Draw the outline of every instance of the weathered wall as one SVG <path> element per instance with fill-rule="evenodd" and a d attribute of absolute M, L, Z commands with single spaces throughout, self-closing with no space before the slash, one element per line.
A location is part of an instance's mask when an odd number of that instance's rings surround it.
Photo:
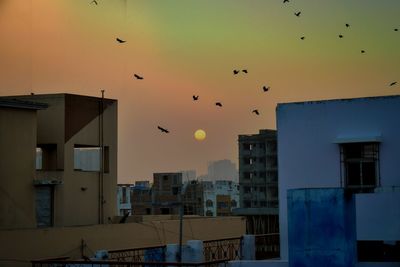
<path fill-rule="evenodd" d="M 166 220 L 164 221 L 151 221 L 140 223 L 116 224 L 75 227 L 19 230 L 4 230 L 0 231 L 0 244 L 8 244 L 5 246 L 2 245 L 0 252 L 0 266 L 28 266 L 27 263 L 17 263 L 15 260 L 25 260 L 63 256 L 80 257 L 80 248 L 82 238 L 88 246 L 85 250 L 85 255 L 90 256 L 92 252 L 101 249 L 118 249 L 151 246 L 170 243 L 177 243 L 179 235 L 179 220 Z M 241 217 L 226 217 L 222 218 L 207 218 L 185 219 L 183 226 L 183 241 L 196 239 L 205 240 L 228 238 L 242 236 L 245 232 L 245 220 Z M 15 259 L 12 261 L 6 261 L 3 259 Z"/>
<path fill-rule="evenodd" d="M 5 108 L 0 108 L 0 211 L 0 228 L 7 228 L 14 227 L 23 228 L 36 226 L 34 205 L 35 199 L 33 181 L 35 174 L 36 133 L 37 121 L 36 114 L 36 110 Z M 7 243 L 2 243 L 1 248 Z"/>
<path fill-rule="evenodd" d="M 279 184 L 279 205 L 281 248 L 281 258 L 286 260 L 288 256 L 287 215 L 287 190 L 295 188 L 340 187 L 340 153 L 338 144 L 334 144 L 336 137 L 345 135 L 354 136 L 362 136 L 374 134 L 380 134 L 382 138 L 379 148 L 380 152 L 380 170 L 381 186 L 389 190 L 394 186 L 399 188 L 400 182 L 398 171 L 398 153 L 400 149 L 400 126 L 398 116 L 400 112 L 400 96 L 368 98 L 284 104 L 278 105 L 277 110 L 278 152 Z M 398 225 L 399 217 L 394 217 L 388 213 L 384 214 L 380 211 L 378 206 L 371 206 L 362 200 L 363 205 L 369 205 L 363 212 L 359 206 L 360 201 L 356 201 L 357 217 L 357 223 L 362 222 L 369 224 L 368 220 L 369 214 L 382 214 L 381 222 Z M 400 240 L 400 236 L 388 231 L 394 227 L 380 227 L 381 239 L 391 235 L 393 240 Z M 372 234 L 376 237 L 375 233 L 364 232 L 367 228 L 357 228 L 357 237 L 367 237 Z M 400 210 L 400 201 L 389 203 L 394 209 Z"/>

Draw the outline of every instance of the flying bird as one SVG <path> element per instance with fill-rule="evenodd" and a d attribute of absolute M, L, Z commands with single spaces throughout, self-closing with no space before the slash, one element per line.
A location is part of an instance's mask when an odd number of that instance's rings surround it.
<path fill-rule="evenodd" d="M 346 27 L 350 27 L 350 26 L 347 22 L 345 25 Z"/>
<path fill-rule="evenodd" d="M 299 39 L 304 40 L 305 38 L 305 36 L 303 36 Z"/>
<path fill-rule="evenodd" d="M 342 36 L 340 33 L 339 38 L 343 38 L 343 34 Z"/>
<path fill-rule="evenodd" d="M 158 125 L 158 129 L 162 132 L 165 133 L 169 133 L 169 130 L 166 129 L 159 126 Z"/>
<path fill-rule="evenodd" d="M 300 11 L 296 13 L 294 13 L 295 16 L 300 17 L 301 12 Z"/>
<path fill-rule="evenodd" d="M 361 53 L 365 53 L 365 50 L 361 50 Z"/>
<path fill-rule="evenodd" d="M 116 41 L 120 43 L 125 43 L 126 41 L 119 38 L 116 38 Z"/>
<path fill-rule="evenodd" d="M 193 100 L 195 101 L 199 99 L 199 96 L 197 96 L 193 95 Z"/>
<path fill-rule="evenodd" d="M 254 113 L 257 115 L 259 115 L 259 111 L 256 109 L 251 112 Z"/>
<path fill-rule="evenodd" d="M 289 0 L 284 0 L 283 3 L 285 3 L 289 2 Z"/>
<path fill-rule="evenodd" d="M 398 28 L 395 28 L 394 31 L 398 31 Z"/>
<path fill-rule="evenodd" d="M 239 73 L 239 70 L 233 70 L 233 74 L 235 75 Z"/>
<path fill-rule="evenodd" d="M 220 102 L 216 102 L 215 105 L 221 107 L 222 107 L 222 103 Z"/>
<path fill-rule="evenodd" d="M 263 86 L 263 91 L 266 92 L 270 89 L 270 86 L 266 87 L 267 86 Z"/>
<path fill-rule="evenodd" d="M 397 84 L 396 80 L 395 82 L 390 83 L 390 86 L 393 86 Z"/>
<path fill-rule="evenodd" d="M 98 2 L 95 0 L 94 0 L 90 3 L 93 3 L 97 5 L 98 5 Z"/>
<path fill-rule="evenodd" d="M 241 71 L 247 74 L 248 73 L 247 69 L 244 69 Z"/>
<path fill-rule="evenodd" d="M 134 77 L 139 80 L 145 79 L 143 77 L 136 74 L 134 74 Z"/>

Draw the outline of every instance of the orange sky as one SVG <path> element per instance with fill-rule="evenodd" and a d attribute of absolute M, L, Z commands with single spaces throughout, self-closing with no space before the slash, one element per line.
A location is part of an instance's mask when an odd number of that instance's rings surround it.
<path fill-rule="evenodd" d="M 110 0 L 98 0 L 99 5 L 90 4 L 91 0 L 0 0 L 0 95 L 64 92 L 100 96 L 100 89 L 106 89 L 106 97 L 119 99 L 119 182 L 130 182 L 141 179 L 151 179 L 153 172 L 196 169 L 199 174 L 205 173 L 208 161 L 222 159 L 237 161 L 237 134 L 255 133 L 262 128 L 275 128 L 275 107 L 277 103 L 308 100 L 398 94 L 400 90 L 399 86 L 389 87 L 389 83 L 397 80 L 400 84 L 400 32 L 393 30 L 400 27 L 400 2 L 396 0 L 343 0 L 321 1 L 294 0 L 287 4 L 277 1 L 206 0 L 202 1 Z M 199 127 L 208 133 L 204 142 L 194 141 L 193 134 Z M 247 75 L 231 75 L 234 68 L 250 70 Z M 157 129 L 157 124 L 167 128 L 172 132 L 164 136 Z M 140 81 L 133 79 L 134 72 L 143 75 L 145 79 Z M 262 85 L 271 85 L 271 92 L 262 93 Z M 126 44 L 116 44 L 115 37 L 126 39 Z M 261 112 L 260 117 L 250 113 L 255 107 Z M 201 95 L 198 102 L 192 102 L 192 94 Z M 220 100 L 225 107 L 219 109 L 213 105 Z M 299 18 L 293 15 L 297 11 L 303 11 Z M 344 23 L 351 23 L 350 29 L 345 27 Z M 337 34 L 343 34 L 345 38 L 339 39 Z M 360 53 L 361 49 L 367 50 L 365 54 Z"/>

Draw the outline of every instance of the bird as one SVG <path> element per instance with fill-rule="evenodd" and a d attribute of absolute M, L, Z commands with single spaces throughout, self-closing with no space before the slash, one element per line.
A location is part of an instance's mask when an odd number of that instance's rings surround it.
<path fill-rule="evenodd" d="M 296 13 L 294 13 L 295 16 L 299 17 L 301 13 L 300 11 Z"/>
<path fill-rule="evenodd" d="M 235 75 L 239 73 L 239 70 L 233 70 L 233 74 Z"/>
<path fill-rule="evenodd" d="M 254 113 L 257 115 L 259 115 L 259 111 L 256 109 L 251 112 Z"/>
<path fill-rule="evenodd" d="M 98 2 L 95 0 L 94 0 L 90 3 L 93 3 L 97 5 L 98 5 Z"/>
<path fill-rule="evenodd" d="M 266 92 L 270 89 L 270 86 L 266 87 L 267 86 L 263 86 L 263 91 Z"/>
<path fill-rule="evenodd" d="M 289 0 L 284 0 L 283 3 L 285 3 L 289 2 Z"/>
<path fill-rule="evenodd" d="M 158 125 L 158 129 L 162 132 L 165 133 L 169 133 L 169 130 L 166 129 L 159 126 Z"/>
<path fill-rule="evenodd" d="M 139 80 L 145 79 L 143 77 L 138 75 L 139 74 L 134 74 L 134 77 Z"/>
<path fill-rule="evenodd" d="M 365 50 L 361 50 L 361 53 L 365 53 Z"/>
<path fill-rule="evenodd" d="M 299 39 L 304 40 L 305 38 L 305 36 L 303 36 Z"/>
<path fill-rule="evenodd" d="M 247 69 L 244 69 L 241 71 L 247 74 L 248 73 Z"/>
<path fill-rule="evenodd" d="M 350 24 L 346 23 L 345 25 L 346 27 L 350 27 Z"/>
<path fill-rule="evenodd" d="M 193 100 L 195 101 L 199 99 L 199 96 L 197 96 L 193 95 Z"/>
<path fill-rule="evenodd" d="M 393 86 L 397 84 L 397 81 L 390 83 L 390 85 L 388 86 Z"/>
<path fill-rule="evenodd" d="M 340 34 L 339 36 L 338 34 L 339 38 L 343 38 L 343 35 Z"/>
<path fill-rule="evenodd" d="M 216 102 L 215 105 L 221 107 L 222 107 L 222 103 L 220 102 Z"/>
<path fill-rule="evenodd" d="M 119 38 L 116 38 L 116 41 L 120 43 L 125 43 L 126 41 Z"/>

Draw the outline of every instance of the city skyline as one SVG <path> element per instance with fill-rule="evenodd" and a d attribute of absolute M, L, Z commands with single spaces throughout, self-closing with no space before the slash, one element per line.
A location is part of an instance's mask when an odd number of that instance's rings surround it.
<path fill-rule="evenodd" d="M 61 92 L 100 96 L 100 90 L 104 89 L 106 98 L 118 99 L 118 182 L 124 183 L 151 178 L 154 172 L 185 170 L 196 170 L 198 174 L 206 173 L 208 162 L 226 158 L 238 164 L 238 134 L 255 134 L 260 129 L 275 129 L 275 110 L 277 103 L 326 99 L 399 94 L 400 71 L 400 23 L 397 12 L 400 8 L 400 2 L 395 0 L 375 1 L 329 1 L 323 2 L 299 1 L 255 1 L 250 4 L 240 1 L 204 1 L 200 2 L 174 1 L 97 1 L 98 5 L 85 1 L 20 1 L 0 0 L 0 33 L 3 37 L 0 48 L 2 83 L 0 87 L 0 95 L 40 94 Z M 206 130 L 207 138 L 200 142 L 194 139 L 193 134 L 198 129 Z M 164 127 L 171 132 L 163 135 L 156 126 Z M 240 70 L 247 69 L 248 73 L 233 74 L 234 69 Z M 223 108 L 216 107 L 215 102 L 222 102 Z M 116 38 L 124 39 L 126 43 L 117 43 Z M 143 80 L 135 79 L 134 74 L 139 75 Z M 192 95 L 200 96 L 193 102 Z M 266 93 L 263 86 L 271 87 Z M 252 113 L 256 108 L 260 115 Z"/>

